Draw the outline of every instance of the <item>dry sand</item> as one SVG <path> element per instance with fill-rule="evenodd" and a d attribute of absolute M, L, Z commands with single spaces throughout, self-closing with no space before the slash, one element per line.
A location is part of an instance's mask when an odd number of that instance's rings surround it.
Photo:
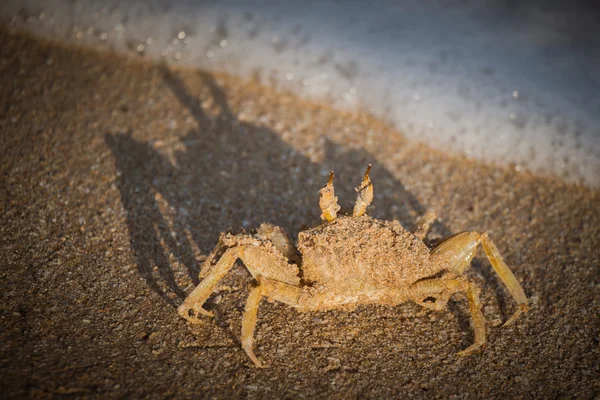
<path fill-rule="evenodd" d="M 600 393 L 600 192 L 505 168 L 484 165 L 434 151 L 409 141 L 369 115 L 342 113 L 227 76 L 172 69 L 101 53 L 58 47 L 0 30 L 0 237 L 1 295 L 0 366 L 2 397 L 233 397 L 405 397 L 447 398 L 504 397 L 532 398 L 565 397 L 593 398 Z M 531 299 L 533 309 L 510 328 L 498 326 L 516 307 L 481 251 L 467 275 L 480 284 L 489 341 L 483 349 L 465 359 L 454 355 L 473 341 L 465 298 L 457 294 L 443 312 L 431 312 L 409 303 L 397 307 L 363 306 L 352 312 L 299 313 L 281 304 L 261 303 L 256 335 L 256 353 L 270 367 L 256 370 L 239 346 L 240 318 L 252 279 L 241 265 L 234 267 L 208 305 L 218 316 L 192 328 L 177 316 L 176 308 L 197 281 L 198 266 L 224 229 L 252 228 L 265 221 L 280 225 L 293 234 L 319 222 L 318 188 L 326 182 L 328 169 L 334 169 L 340 203 L 350 207 L 365 165 L 373 162 L 374 205 L 368 212 L 378 218 L 397 219 L 409 227 L 428 208 L 442 217 L 431 235 L 437 237 L 465 230 L 488 230 Z"/>

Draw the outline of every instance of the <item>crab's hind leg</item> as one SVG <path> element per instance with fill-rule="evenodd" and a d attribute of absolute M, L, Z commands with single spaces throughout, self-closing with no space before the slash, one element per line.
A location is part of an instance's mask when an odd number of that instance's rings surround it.
<path fill-rule="evenodd" d="M 456 292 L 447 281 L 433 278 L 419 281 L 411 285 L 410 289 L 412 300 L 423 307 L 431 310 L 438 311 L 444 308 L 452 295 Z"/>
<path fill-rule="evenodd" d="M 265 279 L 260 282 L 258 286 L 252 289 L 247 299 L 244 313 L 242 321 L 242 328 L 241 339 L 242 347 L 248 356 L 257 367 L 264 367 L 253 352 L 254 336 L 255 327 L 257 322 L 257 318 L 259 303 L 263 296 L 267 297 L 271 299 L 280 301 L 292 306 L 297 306 L 301 289 L 295 286 L 273 280 Z"/>
<path fill-rule="evenodd" d="M 466 355 L 474 351 L 483 345 L 486 341 L 485 320 L 481 309 L 481 305 L 475 284 L 469 282 L 466 290 L 470 312 L 471 316 L 475 339 L 473 344 L 467 348 L 457 353 L 460 355 Z"/>
<path fill-rule="evenodd" d="M 504 261 L 496 247 L 486 233 L 482 233 L 480 238 L 483 249 L 492 266 L 501 279 L 505 284 L 519 306 L 519 309 L 505 322 L 504 326 L 507 326 L 511 324 L 523 313 L 528 311 L 528 300 L 519 282 Z"/>
<path fill-rule="evenodd" d="M 451 264 L 449 270 L 458 276 L 462 275 L 464 271 L 469 265 L 476 253 L 477 246 L 481 244 L 493 268 L 505 285 L 520 308 L 515 313 L 504 325 L 508 325 L 512 323 L 524 312 L 528 311 L 528 300 L 521 286 L 512 272 L 503 260 L 495 246 L 486 233 L 470 232 L 464 232 L 453 236 L 443 242 L 432 251 L 432 256 L 439 262 Z"/>
<path fill-rule="evenodd" d="M 212 312 L 206 311 L 203 307 L 204 303 L 212 293 L 218 282 L 224 277 L 234 264 L 238 258 L 242 249 L 241 247 L 233 247 L 226 250 L 215 265 L 210 267 L 204 278 L 185 300 L 183 304 L 178 309 L 178 314 L 182 317 L 191 322 L 199 322 L 196 318 L 199 314 L 209 316 L 213 316 Z M 193 311 L 194 316 L 191 313 Z"/>
<path fill-rule="evenodd" d="M 459 277 L 455 279 L 429 279 L 417 282 L 410 287 L 411 295 L 412 299 L 418 304 L 434 310 L 439 310 L 444 307 L 451 296 L 458 292 L 466 292 L 468 300 L 472 323 L 475 339 L 473 344 L 466 349 L 459 352 L 458 355 L 465 355 L 470 353 L 482 346 L 486 342 L 485 321 L 481 309 L 481 304 L 477 293 L 477 289 L 474 283 L 470 282 L 465 277 Z M 435 302 L 424 302 L 425 298 L 435 298 Z"/>

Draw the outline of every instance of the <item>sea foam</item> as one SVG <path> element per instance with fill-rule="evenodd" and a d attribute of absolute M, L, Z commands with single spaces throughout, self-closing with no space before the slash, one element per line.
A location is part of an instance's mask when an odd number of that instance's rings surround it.
<path fill-rule="evenodd" d="M 471 158 L 558 176 L 569 181 L 600 188 L 600 26 L 597 14 L 581 6 L 566 8 L 556 4 L 539 2 L 508 6 L 489 1 L 471 5 L 455 2 L 349 1 L 204 1 L 27 0 L 4 2 L 0 7 L 0 17 L 7 24 L 65 42 L 75 42 L 209 70 L 219 70 L 244 77 L 256 77 L 317 101 L 325 101 L 338 108 L 362 108 L 391 123 L 407 137 L 446 151 L 463 153 Z"/>

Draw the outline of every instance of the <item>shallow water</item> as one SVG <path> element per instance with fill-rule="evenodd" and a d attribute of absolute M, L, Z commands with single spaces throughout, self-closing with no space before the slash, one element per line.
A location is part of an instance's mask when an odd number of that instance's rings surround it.
<path fill-rule="evenodd" d="M 228 1 L 210 2 L 198 1 L 172 2 L 152 1 L 29 0 L 2 2 L 0 14 L 13 25 L 60 41 L 116 50 L 183 65 L 230 73 L 244 78 L 257 77 L 263 82 L 339 108 L 363 109 L 389 122 L 406 136 L 441 150 L 465 154 L 470 158 L 556 175 L 565 179 L 595 187 L 600 186 L 600 74 L 600 26 L 595 8 L 584 4 L 566 6 L 556 2 L 501 3 L 492 1 L 474 4 L 428 2 L 418 5 L 407 2 L 378 1 L 366 7 L 364 2 L 304 1 Z"/>

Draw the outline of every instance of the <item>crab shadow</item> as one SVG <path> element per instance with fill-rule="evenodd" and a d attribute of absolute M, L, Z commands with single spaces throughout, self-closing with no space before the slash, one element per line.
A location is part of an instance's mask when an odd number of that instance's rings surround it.
<path fill-rule="evenodd" d="M 267 222 L 283 227 L 295 241 L 298 231 L 319 223 L 318 191 L 326 181 L 329 169 L 336 171 L 336 192 L 343 207 L 350 207 L 355 199 L 354 187 L 359 183 L 367 164 L 373 164 L 371 176 L 375 186 L 375 202 L 368 212 L 375 218 L 396 219 L 409 228 L 426 209 L 373 155 L 363 149 L 349 148 L 328 140 L 324 142 L 324 163 L 316 163 L 286 142 L 274 131 L 266 127 L 240 121 L 230 109 L 225 92 L 210 73 L 197 72 L 197 82 L 221 111 L 215 115 L 204 111 L 199 100 L 200 95 L 192 94 L 177 74 L 162 65 L 160 69 L 164 80 L 178 99 L 191 113 L 199 128 L 191 130 L 174 142 L 172 147 L 162 141 L 141 141 L 128 134 L 105 135 L 105 142 L 114 155 L 118 176 L 116 181 L 125 211 L 133 254 L 140 274 L 150 287 L 174 308 L 187 296 L 184 288 L 178 285 L 173 263 L 180 265 L 194 283 L 198 283 L 199 262 L 197 254 L 209 254 L 221 231 L 244 228 L 251 229 Z M 462 327 L 468 326 L 469 316 L 455 310 Z M 451 231 L 438 222 L 436 231 L 446 237 Z"/>

